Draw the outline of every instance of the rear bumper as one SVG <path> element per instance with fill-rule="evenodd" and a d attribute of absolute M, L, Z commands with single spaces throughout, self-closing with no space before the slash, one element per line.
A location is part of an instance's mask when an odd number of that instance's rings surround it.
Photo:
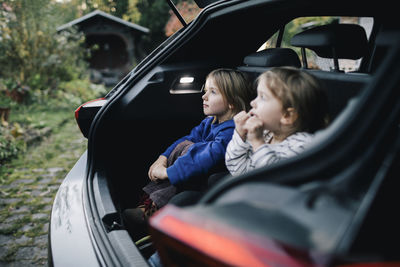
<path fill-rule="evenodd" d="M 96 247 L 90 235 L 90 230 L 86 220 L 84 209 L 83 194 L 82 196 L 85 181 L 87 157 L 87 152 L 85 152 L 65 178 L 56 195 L 53 205 L 51 215 L 49 231 L 49 253 L 48 257 L 49 261 L 49 266 L 100 266 L 99 260 L 96 256 Z"/>

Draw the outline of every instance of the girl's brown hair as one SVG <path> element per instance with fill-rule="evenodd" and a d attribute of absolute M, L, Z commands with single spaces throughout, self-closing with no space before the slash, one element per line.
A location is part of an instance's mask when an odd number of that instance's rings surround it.
<path fill-rule="evenodd" d="M 326 94 L 319 80 L 312 75 L 302 70 L 291 67 L 276 67 L 265 72 L 258 77 L 258 82 L 264 82 L 274 96 L 281 101 L 284 113 L 289 108 L 294 108 L 297 114 L 297 119 L 294 126 L 296 131 L 314 132 L 325 127 L 328 122 L 328 103 Z"/>
<path fill-rule="evenodd" d="M 223 96 L 226 103 L 231 105 L 233 113 L 236 114 L 243 110 L 248 111 L 250 108 L 250 102 L 254 97 L 254 91 L 248 78 L 246 74 L 242 72 L 237 70 L 224 68 L 220 68 L 213 71 L 208 74 L 206 79 L 212 78 Z"/>

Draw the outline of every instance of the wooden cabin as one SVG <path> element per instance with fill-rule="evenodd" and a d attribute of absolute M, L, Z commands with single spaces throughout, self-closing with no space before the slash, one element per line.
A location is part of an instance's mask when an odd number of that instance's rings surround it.
<path fill-rule="evenodd" d="M 113 86 L 127 74 L 144 56 L 140 44 L 141 37 L 149 32 L 149 29 L 111 15 L 99 10 L 96 10 L 57 28 L 58 32 L 73 26 L 77 26 L 79 30 L 85 34 L 87 47 L 93 48 L 91 57 L 89 63 L 92 81 L 98 83 L 103 83 L 107 86 Z"/>

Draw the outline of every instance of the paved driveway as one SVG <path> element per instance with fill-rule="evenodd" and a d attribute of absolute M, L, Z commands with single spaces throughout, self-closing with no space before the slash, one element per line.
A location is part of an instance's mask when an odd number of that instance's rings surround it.
<path fill-rule="evenodd" d="M 29 147 L 26 153 L 20 157 L 1 167 L 0 174 L 0 266 L 47 266 L 47 236 L 51 209 L 54 197 L 59 186 L 67 173 L 86 148 L 87 141 L 81 134 L 73 119 L 59 128 L 53 130 L 53 134 L 45 138 L 38 144 Z"/>

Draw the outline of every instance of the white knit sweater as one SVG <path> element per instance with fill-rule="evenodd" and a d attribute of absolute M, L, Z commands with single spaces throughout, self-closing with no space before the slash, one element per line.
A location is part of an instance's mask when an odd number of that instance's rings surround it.
<path fill-rule="evenodd" d="M 259 147 L 254 153 L 250 143 L 243 141 L 239 134 L 235 130 L 233 136 L 227 147 L 225 158 L 225 162 L 229 172 L 233 175 L 239 175 L 260 167 L 268 165 L 293 156 L 297 155 L 303 151 L 308 143 L 312 140 L 313 135 L 306 132 L 298 132 L 289 136 L 283 141 L 281 143 L 273 144 L 267 144 L 272 137 L 271 133 L 266 134 L 265 139 L 267 143 Z"/>

